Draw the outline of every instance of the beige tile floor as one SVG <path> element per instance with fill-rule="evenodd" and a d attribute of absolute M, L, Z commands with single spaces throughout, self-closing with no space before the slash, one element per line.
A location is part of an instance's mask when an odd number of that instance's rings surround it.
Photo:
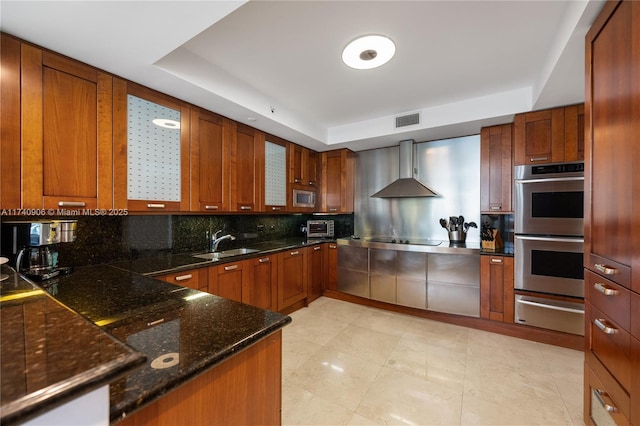
<path fill-rule="evenodd" d="M 583 356 L 581 352 L 371 308 L 323 297 L 291 315 L 293 322 L 283 330 L 283 399 L 282 422 L 287 425 L 582 425 L 582 394 Z"/>

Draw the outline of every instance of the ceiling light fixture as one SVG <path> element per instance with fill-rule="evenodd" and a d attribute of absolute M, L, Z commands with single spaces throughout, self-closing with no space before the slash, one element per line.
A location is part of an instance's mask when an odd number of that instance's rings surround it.
<path fill-rule="evenodd" d="M 175 120 L 167 119 L 157 118 L 152 120 L 153 124 L 154 124 L 161 127 L 171 129 L 180 129 L 180 122 Z"/>
<path fill-rule="evenodd" d="M 370 69 L 378 67 L 388 62 L 394 56 L 396 48 L 394 42 L 387 37 L 379 35 L 367 35 L 356 39 L 347 45 L 344 49 L 342 55 L 343 62 L 348 66 L 355 69 Z"/>

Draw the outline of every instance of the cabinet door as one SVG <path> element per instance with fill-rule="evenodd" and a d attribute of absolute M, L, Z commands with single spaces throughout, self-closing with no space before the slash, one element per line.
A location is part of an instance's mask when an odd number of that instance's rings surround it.
<path fill-rule="evenodd" d="M 322 293 L 324 285 L 324 276 L 325 278 L 324 269 L 323 250 L 324 244 L 320 245 L 316 245 L 308 248 L 309 252 L 308 269 L 308 303 L 322 296 Z"/>
<path fill-rule="evenodd" d="M 264 149 L 265 135 L 247 126 L 233 122 L 232 127 L 231 168 L 231 210 L 244 212 L 261 211 L 261 196 L 264 160 Z"/>
<path fill-rule="evenodd" d="M 193 108 L 191 114 L 191 127 L 190 131 L 191 137 L 190 151 L 191 159 L 191 211 L 222 212 L 230 210 L 230 123 L 228 119 L 198 108 Z"/>
<path fill-rule="evenodd" d="M 189 145 L 190 108 L 186 103 L 134 83 L 116 79 L 114 88 L 114 207 L 142 212 L 160 212 L 189 211 L 190 170 Z"/>
<path fill-rule="evenodd" d="M 207 268 L 200 268 L 198 269 L 190 270 L 173 273 L 156 277 L 156 278 L 170 283 L 197 290 L 208 291 L 208 277 Z"/>
<path fill-rule="evenodd" d="M 265 141 L 264 166 L 264 190 L 262 191 L 264 195 L 264 211 L 269 212 L 282 212 L 288 210 L 287 157 L 287 148 L 286 143 L 278 138 L 269 136 L 269 140 Z"/>
<path fill-rule="evenodd" d="M 538 111 L 516 115 L 514 120 L 515 160 L 516 165 L 560 162 L 564 161 L 564 108 L 556 108 L 554 109 Z"/>
<path fill-rule="evenodd" d="M 287 145 L 288 150 L 289 166 L 289 182 L 292 184 L 298 184 L 302 185 L 306 184 L 303 180 L 303 160 L 305 148 L 301 146 L 294 143 L 289 142 Z"/>
<path fill-rule="evenodd" d="M 21 103 L 20 96 L 20 60 L 21 42 L 1 32 L 0 37 L 0 60 L 2 64 L 2 71 L 0 75 L 0 108 L 2 112 L 0 116 L 0 156 L 2 163 L 0 170 L 0 208 L 21 208 L 20 182 L 21 174 L 21 149 L 20 108 Z"/>
<path fill-rule="evenodd" d="M 325 252 L 325 256 L 326 260 L 325 264 L 326 278 L 326 289 L 337 290 L 338 288 L 338 247 L 336 243 L 326 243 L 327 248 Z"/>
<path fill-rule="evenodd" d="M 209 293 L 240 302 L 242 302 L 242 297 L 243 277 L 247 272 L 245 262 L 231 262 L 209 268 L 208 287 Z"/>
<path fill-rule="evenodd" d="M 303 165 L 305 166 L 304 172 L 306 172 L 302 174 L 306 177 L 306 185 L 314 187 L 318 185 L 318 162 L 319 154 L 316 152 L 311 150 L 307 150 L 307 159 Z"/>
<path fill-rule="evenodd" d="M 306 249 L 298 249 L 287 251 L 279 254 L 278 261 L 278 310 L 280 311 L 292 305 L 297 302 L 304 300 L 307 296 L 307 262 Z"/>
<path fill-rule="evenodd" d="M 513 258 L 509 257 L 485 255 L 481 257 L 480 307 L 480 317 L 510 323 L 514 322 L 514 294 L 513 290 L 514 276 L 514 267 Z"/>
<path fill-rule="evenodd" d="M 22 164 L 28 164 L 28 170 L 22 170 L 23 208 L 112 208 L 112 101 L 113 81 L 112 77 L 86 65 L 52 53 L 46 52 L 26 44 L 21 45 L 22 149 Z"/>
<path fill-rule="evenodd" d="M 640 222 L 638 214 L 640 210 L 640 174 L 637 169 L 640 164 L 640 151 L 638 144 L 640 129 L 640 61 L 637 45 L 634 52 L 632 40 L 637 41 L 640 36 L 640 25 L 638 21 L 639 5 L 635 2 L 621 2 L 604 8 L 612 14 L 607 20 L 601 19 L 595 22 L 587 37 L 587 87 L 592 89 L 586 93 L 586 115 L 588 136 L 591 140 L 587 145 L 585 179 L 585 266 L 594 271 L 625 287 L 640 291 Z"/>
<path fill-rule="evenodd" d="M 264 309 L 275 311 L 277 308 L 277 272 L 278 266 L 276 253 L 271 255 L 252 259 L 245 261 L 245 267 L 248 273 L 243 275 L 242 292 L 242 302 L 254 306 Z"/>
<path fill-rule="evenodd" d="M 353 199 L 354 191 L 353 172 L 354 162 L 353 153 L 345 149 L 325 152 L 321 153 L 322 159 L 322 202 L 321 204 L 323 212 L 340 213 L 349 213 L 353 211 Z"/>
<path fill-rule="evenodd" d="M 489 127 L 481 129 L 481 211 L 491 213 L 512 211 L 512 173 L 513 169 L 512 148 L 512 124 Z"/>
<path fill-rule="evenodd" d="M 584 119 L 584 104 L 579 104 L 570 106 L 564 108 L 564 130 L 565 148 L 564 161 L 568 162 L 577 161 L 584 161 L 585 122 Z"/>

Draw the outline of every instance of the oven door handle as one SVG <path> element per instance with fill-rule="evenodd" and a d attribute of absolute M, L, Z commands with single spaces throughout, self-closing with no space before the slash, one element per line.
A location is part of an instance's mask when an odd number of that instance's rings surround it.
<path fill-rule="evenodd" d="M 584 314 L 584 310 L 562 307 L 553 305 L 549 305 L 532 301 L 521 299 L 517 299 L 516 302 L 519 303 L 542 308 L 555 310 L 572 313 L 580 314 Z"/>
<path fill-rule="evenodd" d="M 569 238 L 547 237 L 542 237 L 530 236 L 516 235 L 515 237 L 516 239 L 536 241 L 546 241 L 557 242 L 580 243 L 584 243 L 584 240 L 581 238 Z"/>
<path fill-rule="evenodd" d="M 515 184 L 541 183 L 558 182 L 584 181 L 584 176 L 577 176 L 575 177 L 554 178 L 534 179 L 519 179 L 515 180 Z"/>

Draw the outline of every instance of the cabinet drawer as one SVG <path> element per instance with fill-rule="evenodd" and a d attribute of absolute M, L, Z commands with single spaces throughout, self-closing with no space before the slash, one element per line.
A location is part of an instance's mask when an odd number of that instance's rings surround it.
<path fill-rule="evenodd" d="M 624 264 L 615 261 L 611 259 L 590 253 L 588 262 L 585 266 L 589 269 L 596 272 L 600 275 L 608 277 L 612 281 L 626 288 L 631 289 L 631 268 Z"/>
<path fill-rule="evenodd" d="M 164 281 L 181 286 L 199 290 L 207 291 L 208 284 L 207 273 L 207 268 L 201 268 L 199 269 L 189 270 L 170 274 L 158 277 Z"/>
<path fill-rule="evenodd" d="M 589 339 L 588 344 L 589 350 L 604 366 L 615 378 L 622 386 L 625 390 L 629 391 L 631 387 L 631 367 L 630 352 L 631 338 L 629 333 L 618 325 L 609 317 L 588 303 L 586 305 L 589 312 L 587 327 Z"/>
<path fill-rule="evenodd" d="M 630 301 L 631 295 L 630 291 L 615 283 L 588 270 L 585 270 L 585 282 L 588 301 L 596 308 L 605 314 L 621 327 L 626 330 L 630 330 Z"/>
<path fill-rule="evenodd" d="M 631 335 L 640 340 L 640 295 L 636 293 L 631 293 L 631 297 L 630 306 L 631 306 L 630 329 Z"/>
<path fill-rule="evenodd" d="M 610 425 L 615 424 L 619 426 L 624 426 L 629 425 L 628 415 L 629 405 L 629 397 L 606 372 L 601 376 L 596 375 L 593 370 L 587 368 L 588 375 L 584 377 L 589 383 L 588 408 L 586 411 L 590 418 L 591 422 L 584 422 L 588 424 L 592 423 L 598 426 Z"/>

